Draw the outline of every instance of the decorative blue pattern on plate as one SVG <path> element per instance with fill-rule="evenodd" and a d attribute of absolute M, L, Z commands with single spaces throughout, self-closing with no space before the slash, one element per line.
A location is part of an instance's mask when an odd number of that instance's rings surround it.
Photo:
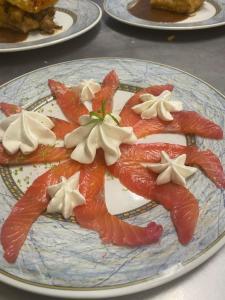
<path fill-rule="evenodd" d="M 205 1 L 204 5 L 201 10 L 197 11 L 194 16 L 193 21 L 190 17 L 190 21 L 185 21 L 174 23 L 154 22 L 138 18 L 129 13 L 127 9 L 128 4 L 137 0 L 104 0 L 104 10 L 112 17 L 124 23 L 135 26 L 152 29 L 169 30 L 186 30 L 203 29 L 212 27 L 216 27 L 220 26 L 225 25 L 225 0 L 211 0 Z"/>
<path fill-rule="evenodd" d="M 167 211 L 159 205 L 150 211 L 128 219 L 129 222 L 143 226 L 152 219 L 164 226 L 164 233 L 160 244 L 130 249 L 103 244 L 95 232 L 81 228 L 77 225 L 67 222 L 58 221 L 41 216 L 33 226 L 15 264 L 10 265 L 3 258 L 3 251 L 0 247 L 0 273 L 3 281 L 18 287 L 44 294 L 65 297 L 94 297 L 98 298 L 126 294 L 154 287 L 179 276 L 187 272 L 206 260 L 224 244 L 225 226 L 225 211 L 224 204 L 225 192 L 217 188 L 199 171 L 197 176 L 192 177 L 188 182 L 189 188 L 199 201 L 200 207 L 200 216 L 197 229 L 192 242 L 185 247 L 179 244 L 175 231 Z M 100 81 L 109 70 L 115 69 L 118 73 L 122 83 L 142 87 L 152 84 L 161 84 L 170 83 L 175 86 L 175 97 L 184 102 L 184 108 L 188 110 L 194 110 L 213 120 L 224 129 L 225 104 L 223 96 L 208 84 L 184 72 L 174 68 L 150 62 L 130 59 L 108 58 L 98 58 L 73 61 L 47 67 L 24 75 L 2 86 L 0 90 L 0 97 L 1 101 L 25 105 L 48 95 L 47 79 L 51 78 L 62 81 L 68 84 L 76 84 L 82 79 L 87 78 L 88 74 L 94 74 L 94 79 Z M 0 219 L 1 225 L 16 201 L 0 177 L 0 206 Z M 202 149 L 209 148 L 217 154 L 225 167 L 225 142 L 197 138 L 197 143 Z"/>
<path fill-rule="evenodd" d="M 27 50 L 45 47 L 66 41 L 79 36 L 83 34 L 95 26 L 100 20 L 102 16 L 102 12 L 100 7 L 95 3 L 89 0 L 60 0 L 56 6 L 56 22 L 64 28 L 52 35 L 40 34 L 35 33 L 31 33 L 25 41 L 17 43 L 0 43 L 0 52 L 10 52 Z"/>

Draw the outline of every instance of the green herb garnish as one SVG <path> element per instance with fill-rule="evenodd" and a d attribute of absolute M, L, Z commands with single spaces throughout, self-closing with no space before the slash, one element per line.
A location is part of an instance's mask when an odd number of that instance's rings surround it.
<path fill-rule="evenodd" d="M 101 109 L 96 112 L 93 111 L 89 113 L 89 116 L 94 119 L 89 121 L 89 122 L 84 125 L 86 126 L 92 124 L 96 125 L 97 123 L 102 122 L 103 122 L 106 115 L 109 115 L 118 126 L 119 126 L 119 122 L 115 116 L 111 113 L 107 113 L 106 110 L 106 102 L 104 99 L 102 102 Z"/>
<path fill-rule="evenodd" d="M 107 114 L 114 120 L 114 122 L 119 126 L 120 125 L 119 122 L 115 116 L 110 113 Z"/>

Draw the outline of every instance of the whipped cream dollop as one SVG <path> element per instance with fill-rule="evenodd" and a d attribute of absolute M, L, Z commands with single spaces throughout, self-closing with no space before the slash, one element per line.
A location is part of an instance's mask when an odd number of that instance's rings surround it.
<path fill-rule="evenodd" d="M 78 86 L 77 87 L 78 90 L 80 94 L 80 98 L 82 102 L 88 101 L 92 100 L 97 92 L 100 91 L 101 87 L 101 85 L 92 79 L 88 80 L 82 80 Z"/>
<path fill-rule="evenodd" d="M 56 142 L 56 135 L 50 130 L 55 126 L 51 119 L 40 113 L 31 111 L 22 110 L 22 112 L 17 114 L 12 115 L 0 122 L 0 139 L 6 151 L 11 154 L 15 154 L 19 149 L 24 154 L 28 154 L 36 150 L 39 144 L 48 145 L 54 146 Z"/>
<path fill-rule="evenodd" d="M 115 120 L 116 117 L 119 123 L 119 117 L 111 116 L 107 113 L 101 121 L 97 118 L 93 116 L 86 115 L 80 116 L 80 124 L 81 126 L 65 136 L 64 140 L 66 148 L 73 148 L 76 146 L 75 150 L 71 153 L 71 158 L 81 163 L 88 164 L 94 161 L 97 149 L 102 148 L 104 151 L 105 160 L 107 165 L 112 165 L 120 158 L 121 154 L 119 147 L 121 143 L 134 144 L 137 140 L 137 138 L 133 131 L 133 127 L 120 127 Z"/>
<path fill-rule="evenodd" d="M 171 159 L 169 156 L 165 151 L 161 151 L 161 162 L 159 163 L 155 163 L 145 164 L 145 167 L 146 166 L 154 172 L 160 174 L 157 178 L 156 183 L 159 185 L 165 184 L 171 182 L 173 182 L 179 185 L 186 186 L 186 180 L 184 180 L 194 174 L 197 170 L 197 168 L 191 167 L 185 165 L 186 159 L 186 154 L 181 155 L 176 157 L 177 158 Z"/>
<path fill-rule="evenodd" d="M 79 181 L 79 172 L 74 175 L 68 179 L 64 178 L 66 177 L 61 177 L 61 182 L 55 185 L 49 186 L 47 191 L 51 199 L 48 205 L 47 210 L 48 213 L 61 213 L 65 219 L 67 219 L 73 215 L 73 209 L 76 207 L 85 203 L 85 199 L 78 189 Z"/>
<path fill-rule="evenodd" d="M 172 101 L 171 98 L 172 93 L 167 90 L 162 92 L 159 96 L 155 96 L 151 94 L 144 94 L 140 96 L 140 100 L 144 103 L 141 103 L 132 107 L 133 110 L 138 114 L 140 114 L 142 119 L 150 119 L 156 117 L 157 117 L 164 121 L 172 121 L 173 119 L 171 112 L 182 111 L 183 107 L 182 102 L 178 101 Z"/>

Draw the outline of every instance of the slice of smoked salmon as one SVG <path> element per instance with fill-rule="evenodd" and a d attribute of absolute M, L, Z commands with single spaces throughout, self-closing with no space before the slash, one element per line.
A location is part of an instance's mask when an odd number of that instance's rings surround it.
<path fill-rule="evenodd" d="M 58 140 L 59 139 L 64 139 L 64 136 L 68 133 L 74 130 L 77 126 L 75 124 L 56 118 L 52 117 L 48 117 L 54 122 L 55 126 L 52 130 L 55 134 Z M 0 110 L 7 116 L 8 116 L 21 112 L 22 108 L 16 105 L 7 103 L 3 102 L 5 103 L 0 103 Z"/>
<path fill-rule="evenodd" d="M 186 161 L 187 165 L 191 165 L 200 167 L 203 172 L 215 183 L 217 187 L 225 189 L 225 175 L 223 169 L 223 167 L 219 159 L 212 151 L 208 150 L 201 151 L 199 150 L 197 151 L 192 151 L 187 155 L 187 159 Z"/>
<path fill-rule="evenodd" d="M 199 212 L 198 203 L 192 194 L 188 190 L 173 183 L 159 186 L 156 185 L 156 180 L 157 174 L 155 174 L 138 163 L 126 161 L 120 161 L 112 166 L 108 167 L 109 171 L 120 180 L 121 183 L 130 190 L 139 195 L 152 200 L 164 206 L 170 212 L 172 220 L 177 232 L 179 240 L 182 244 L 187 244 L 192 238 L 197 222 Z"/>
<path fill-rule="evenodd" d="M 186 146 L 174 144 L 164 143 L 150 143 L 146 144 L 136 144 L 132 145 L 124 144 L 120 146 L 121 154 L 120 160 L 124 160 L 138 162 L 147 162 L 152 163 L 159 162 L 161 159 L 161 152 L 163 151 L 167 152 L 170 157 L 173 158 L 179 155 L 187 153 L 189 148 L 190 149 L 197 150 L 197 147 L 193 146 Z"/>
<path fill-rule="evenodd" d="M 59 182 L 61 176 L 70 177 L 79 170 L 81 164 L 79 164 L 70 160 L 55 167 L 54 167 L 36 179 L 28 189 L 24 195 L 16 204 L 12 210 L 10 214 L 4 223 L 1 230 L 1 243 L 3 247 L 4 251 L 4 257 L 9 263 L 13 263 L 16 259 L 23 244 L 32 225 L 36 220 L 46 209 L 49 202 L 49 199 L 47 195 L 47 190 L 48 186 L 55 184 Z"/>
<path fill-rule="evenodd" d="M 92 102 L 92 108 L 95 112 L 101 109 L 101 107 L 104 100 L 105 102 L 105 112 L 108 113 L 112 111 L 113 102 L 112 104 L 113 97 L 116 91 L 119 86 L 119 80 L 118 76 L 114 70 L 113 70 L 107 74 L 103 81 L 102 86 L 100 91 L 96 93 L 94 98 Z"/>
<path fill-rule="evenodd" d="M 195 166 L 199 167 L 208 177 L 210 179 L 215 183 L 217 187 L 221 188 L 225 188 L 225 176 L 222 165 L 219 159 L 212 151 L 208 150 L 201 150 L 194 146 L 185 146 L 173 144 L 163 143 L 144 144 L 126 145 L 122 145 L 120 148 L 122 153 L 119 161 L 128 161 L 150 163 L 158 163 L 161 159 L 161 152 L 164 151 L 168 153 L 171 158 L 174 158 L 180 155 L 187 154 L 186 165 Z"/>
<path fill-rule="evenodd" d="M 174 87 L 171 85 L 154 85 L 156 86 L 151 86 L 147 88 L 142 89 L 131 97 L 127 102 L 123 108 L 120 114 L 121 120 L 121 126 L 134 126 L 137 122 L 141 120 L 140 115 L 139 115 L 132 110 L 133 106 L 138 104 L 141 103 L 140 97 L 142 94 L 149 93 L 155 96 L 159 96 L 163 91 L 167 90 L 172 91 Z"/>
<path fill-rule="evenodd" d="M 91 202 L 92 202 L 94 197 L 98 194 L 99 194 L 102 189 L 104 182 L 105 171 L 106 167 L 105 166 L 104 155 L 103 151 L 99 149 L 98 151 L 97 149 L 96 156 L 94 162 L 90 164 L 82 165 L 80 173 L 79 188 L 80 193 L 85 197 L 86 201 L 86 203 Z"/>
<path fill-rule="evenodd" d="M 207 138 L 216 139 L 223 139 L 223 131 L 218 125 L 202 116 L 196 112 L 190 111 L 182 111 L 178 112 L 172 113 L 174 119 L 170 122 L 166 122 L 161 120 L 157 118 L 153 118 L 148 120 L 141 120 L 134 125 L 134 131 L 137 137 L 141 138 L 151 134 L 162 133 L 175 133 L 192 134 Z"/>
<path fill-rule="evenodd" d="M 193 195 L 185 188 L 181 186 L 171 183 L 163 185 L 157 186 L 151 194 L 151 198 L 167 209 L 170 213 L 172 221 L 176 229 L 178 237 L 180 243 L 184 245 L 188 243 L 192 240 L 194 232 L 196 227 L 199 214 L 199 206 L 197 201 Z"/>
<path fill-rule="evenodd" d="M 91 165 L 87 165 L 82 168 L 80 175 L 80 191 L 86 198 L 86 205 L 75 208 L 75 215 L 76 219 L 80 225 L 86 228 L 94 230 L 98 232 L 103 242 L 123 246 L 134 246 L 150 244 L 158 241 L 162 233 L 162 226 L 152 222 L 147 225 L 147 227 L 141 227 L 129 224 L 110 214 L 107 209 L 104 197 L 104 181 L 105 167 L 102 159 L 98 157 Z"/>
<path fill-rule="evenodd" d="M 161 225 L 159 225 L 154 222 L 150 222 L 146 227 L 142 227 L 130 224 L 125 222 L 114 216 L 109 213 L 105 204 L 104 192 L 103 192 L 94 197 L 94 201 L 90 202 L 85 209 L 81 210 L 81 206 L 79 209 L 79 212 L 75 212 L 76 219 L 81 226 L 94 230 L 99 233 L 101 238 L 104 243 L 108 243 L 120 246 L 127 246 L 131 247 L 150 244 L 158 242 L 162 234 L 163 229 Z"/>
<path fill-rule="evenodd" d="M 81 115 L 88 114 L 89 112 L 85 105 L 80 101 L 80 97 L 78 93 L 78 92 L 73 89 L 67 87 L 62 83 L 58 82 L 54 80 L 50 80 L 49 79 L 48 84 L 53 96 L 55 96 L 57 102 L 62 111 L 68 120 L 73 123 L 78 124 L 79 124 L 79 119 Z"/>
<path fill-rule="evenodd" d="M 61 119 L 50 117 L 53 122 L 55 126 L 52 129 L 52 130 L 55 134 L 58 140 L 59 139 L 64 139 L 64 136 L 68 133 L 72 132 L 74 129 L 78 127 L 78 125 L 76 125 L 73 123 L 65 121 Z"/>
<path fill-rule="evenodd" d="M 131 191 L 143 197 L 150 198 L 151 191 L 153 190 L 156 184 L 156 179 L 158 175 L 152 172 L 151 172 L 146 168 L 140 164 L 134 161 L 122 161 L 120 160 L 115 164 L 111 166 L 108 166 L 108 169 L 112 175 L 118 178 L 123 185 Z"/>
<path fill-rule="evenodd" d="M 83 195 L 86 201 L 86 204 L 75 208 L 74 211 L 76 219 L 81 226 L 88 228 L 92 228 L 92 223 L 95 216 L 92 212 L 90 205 L 91 202 L 95 201 L 95 197 L 101 193 L 102 187 L 104 184 L 105 169 L 105 165 L 102 151 L 98 149 L 95 159 L 92 164 L 82 165 L 80 173 L 79 188 L 80 193 Z"/>
<path fill-rule="evenodd" d="M 7 116 L 14 115 L 12 114 L 20 113 L 22 109 L 21 107 L 14 104 L 10 104 L 5 102 L 1 102 L 0 105 L 0 110 Z"/>
<path fill-rule="evenodd" d="M 66 149 L 63 147 L 55 147 L 40 145 L 37 149 L 37 150 L 32 153 L 28 155 L 25 155 L 21 152 L 15 153 L 17 154 L 11 155 L 7 154 L 2 145 L 0 145 L 0 165 L 6 165 L 10 166 L 21 165 L 31 164 L 44 163 L 59 162 L 70 158 L 71 152 L 71 150 Z"/>

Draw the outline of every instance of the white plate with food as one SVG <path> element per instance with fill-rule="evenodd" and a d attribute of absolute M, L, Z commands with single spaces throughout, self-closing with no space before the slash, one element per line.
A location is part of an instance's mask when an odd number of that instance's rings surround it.
<path fill-rule="evenodd" d="M 66 41 L 79 36 L 83 34 L 95 26 L 100 20 L 102 16 L 101 8 L 95 3 L 89 0 L 63 0 L 57 1 L 53 0 L 45 1 L 43 6 L 43 1 L 34 7 L 33 1 L 4 0 L 0 5 L 0 52 L 11 52 L 27 50 L 45 47 Z"/>
<path fill-rule="evenodd" d="M 152 29 L 169 30 L 188 30 L 203 29 L 225 25 L 225 0 L 186 0 L 182 1 L 156 0 L 137 0 L 116 0 L 112 1 L 108 0 L 104 0 L 104 11 L 113 18 L 124 23 L 135 26 Z"/>
<path fill-rule="evenodd" d="M 211 257 L 225 242 L 225 214 L 224 197 L 225 177 L 223 170 L 225 163 L 223 134 L 225 105 L 224 96 L 211 86 L 196 77 L 175 68 L 147 61 L 121 58 L 96 58 L 72 61 L 50 66 L 24 75 L 5 84 L 0 89 L 1 106 L 0 135 L 2 142 L 0 146 L 0 224 L 1 228 L 0 263 L 0 278 L 3 282 L 28 291 L 63 298 L 104 298 L 129 294 L 159 286 L 192 270 Z M 78 201 L 78 207 L 53 205 L 59 203 L 67 203 L 68 199 Z M 164 151 L 179 164 L 168 168 L 169 160 Z M 95 157 L 95 145 L 103 147 L 105 162 L 100 151 Z M 164 171 L 159 176 L 153 169 L 163 167 Z M 37 145 L 40 138 L 51 145 Z M 168 177 L 178 183 L 165 183 Z M 60 176 L 74 177 L 68 182 Z M 39 136 L 45 126 L 45 135 Z M 161 185 L 158 181 L 159 177 L 164 180 Z M 147 88 L 135 96 L 143 88 Z"/>

